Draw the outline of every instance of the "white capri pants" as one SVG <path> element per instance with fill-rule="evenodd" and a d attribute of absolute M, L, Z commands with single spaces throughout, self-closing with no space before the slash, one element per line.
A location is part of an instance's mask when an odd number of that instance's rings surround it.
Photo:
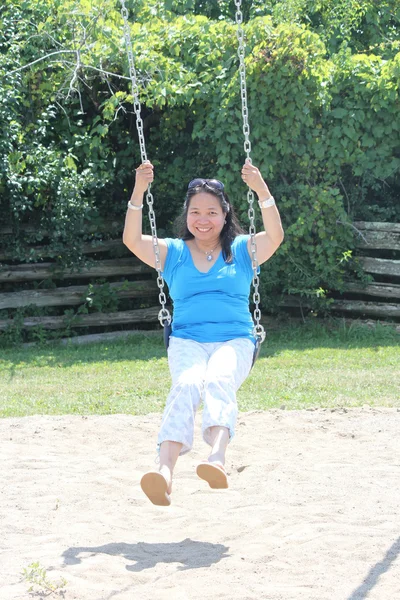
<path fill-rule="evenodd" d="M 238 411 L 236 397 L 237 391 L 248 375 L 251 369 L 254 350 L 254 343 L 248 338 L 238 338 L 226 342 L 210 343 L 201 343 L 188 339 L 183 339 L 171 336 L 168 351 L 169 366 L 172 379 L 172 386 L 167 399 L 158 439 L 158 445 L 165 441 L 179 442 L 183 445 L 181 455 L 191 450 L 193 441 L 195 414 L 202 399 L 204 404 L 203 414 L 202 431 L 204 441 L 211 445 L 210 436 L 210 428 L 214 426 L 222 426 L 229 429 L 230 439 L 233 439 Z"/>

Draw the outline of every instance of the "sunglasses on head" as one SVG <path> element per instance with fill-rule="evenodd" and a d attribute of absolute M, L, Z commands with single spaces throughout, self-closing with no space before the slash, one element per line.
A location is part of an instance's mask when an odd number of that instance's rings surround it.
<path fill-rule="evenodd" d="M 193 180 L 188 184 L 188 190 L 192 189 L 193 188 L 203 186 L 205 185 L 209 187 L 217 190 L 222 191 L 224 190 L 224 184 L 218 180 L 216 179 L 207 179 L 197 178 Z"/>

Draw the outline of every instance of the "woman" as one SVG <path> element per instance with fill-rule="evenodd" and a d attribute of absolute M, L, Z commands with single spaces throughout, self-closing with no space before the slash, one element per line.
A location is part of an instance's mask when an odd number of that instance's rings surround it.
<path fill-rule="evenodd" d="M 172 385 L 166 404 L 158 439 L 160 456 L 159 470 L 146 473 L 141 480 L 142 490 L 155 505 L 170 505 L 173 471 L 178 457 L 192 448 L 195 413 L 202 399 L 204 404 L 203 421 L 203 438 L 211 447 L 209 458 L 197 466 L 197 475 L 215 489 L 228 488 L 228 482 L 224 467 L 226 449 L 234 434 L 237 413 L 236 392 L 251 370 L 254 349 L 253 324 L 248 304 L 249 293 L 253 275 L 249 235 L 243 234 L 222 183 L 217 180 L 196 179 L 189 183 L 182 216 L 182 230 L 178 239 L 159 239 L 161 268 L 174 305 L 173 324 L 168 353 L 169 366 L 172 378 Z M 257 258 L 259 265 L 269 259 L 283 241 L 283 232 L 279 214 L 272 196 L 257 167 L 246 161 L 242 169 L 242 180 L 257 194 L 265 230 L 256 234 Z M 153 179 L 153 165 L 144 162 L 136 171 L 135 185 L 128 207 L 123 238 L 123 242 L 138 258 L 151 267 L 155 265 L 152 237 L 142 234 L 143 196 Z"/>

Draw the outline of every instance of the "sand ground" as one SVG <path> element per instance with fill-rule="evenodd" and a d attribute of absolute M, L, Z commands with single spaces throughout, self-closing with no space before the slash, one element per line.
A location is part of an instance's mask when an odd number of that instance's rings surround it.
<path fill-rule="evenodd" d="M 195 475 L 196 463 L 208 454 L 201 437 L 198 419 L 194 451 L 178 460 L 171 508 L 154 507 L 142 493 L 138 482 L 143 471 L 154 467 L 156 436 L 161 416 L 40 416 L 0 420 L 0 451 L 2 470 L 0 489 L 0 600 L 23 600 L 45 597 L 37 586 L 32 593 L 20 573 L 33 562 L 39 562 L 55 585 L 64 577 L 67 584 L 46 597 L 72 600 L 196 600 L 206 598 L 230 600 L 400 600 L 400 413 L 397 409 L 365 409 L 255 412 L 240 414 L 236 437 L 230 446 L 227 463 L 230 489 L 214 491 Z"/>

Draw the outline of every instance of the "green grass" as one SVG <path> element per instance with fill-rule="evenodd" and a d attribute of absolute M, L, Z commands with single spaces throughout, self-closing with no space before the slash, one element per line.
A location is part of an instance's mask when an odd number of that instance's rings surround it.
<path fill-rule="evenodd" d="M 370 405 L 381 406 L 400 406 L 400 336 L 393 328 L 380 326 L 370 329 L 364 326 L 349 327 L 312 322 L 301 326 L 285 326 L 280 330 L 269 333 L 258 362 L 238 393 L 239 410 L 268 409 L 284 405 L 287 409 Z M 136 415 L 162 411 L 170 382 L 167 361 L 161 338 L 135 335 L 126 340 L 86 345 L 58 345 L 2 350 L 0 362 L 0 417 L 40 414 L 102 414 L 123 413 Z"/>

